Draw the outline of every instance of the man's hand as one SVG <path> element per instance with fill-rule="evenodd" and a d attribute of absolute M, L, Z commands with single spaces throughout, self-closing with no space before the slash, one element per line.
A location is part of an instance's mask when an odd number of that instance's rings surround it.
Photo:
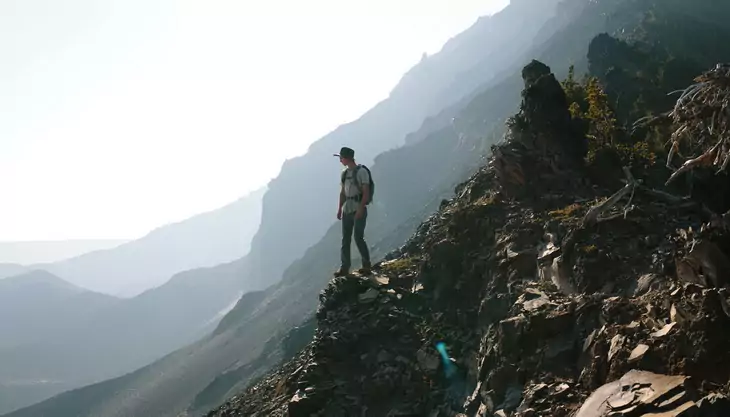
<path fill-rule="evenodd" d="M 342 220 L 342 209 L 339 209 L 337 213 L 337 218 L 338 220 Z"/>
<path fill-rule="evenodd" d="M 364 208 L 361 206 L 359 206 L 355 214 L 355 219 L 360 219 L 363 217 L 364 213 Z"/>

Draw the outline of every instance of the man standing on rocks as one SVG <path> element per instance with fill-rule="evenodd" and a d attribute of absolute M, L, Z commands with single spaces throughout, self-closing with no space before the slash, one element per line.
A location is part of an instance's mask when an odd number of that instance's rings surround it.
<path fill-rule="evenodd" d="M 358 272 L 368 276 L 371 272 L 371 264 L 369 250 L 364 238 L 367 215 L 367 206 L 371 197 L 371 178 L 369 170 L 364 166 L 356 164 L 354 157 L 354 150 L 347 147 L 342 147 L 339 154 L 334 154 L 346 168 L 342 171 L 337 219 L 342 221 L 341 268 L 334 273 L 335 277 L 345 276 L 349 273 L 351 260 L 350 252 L 352 235 L 354 230 L 355 242 L 362 258 L 362 267 Z"/>

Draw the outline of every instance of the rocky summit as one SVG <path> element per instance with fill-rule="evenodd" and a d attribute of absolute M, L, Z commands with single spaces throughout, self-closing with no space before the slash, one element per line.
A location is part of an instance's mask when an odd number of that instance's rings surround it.
<path fill-rule="evenodd" d="M 730 276 L 730 237 L 724 217 L 716 215 L 701 202 L 657 188 L 651 178 L 637 178 L 629 165 L 597 173 L 586 167 L 586 124 L 570 112 L 565 93 L 548 67 L 535 60 L 523 70 L 524 89 L 519 113 L 509 120 L 505 141 L 494 146 L 490 162 L 457 188 L 454 199 L 443 202 L 439 211 L 424 222 L 408 242 L 375 266 L 373 277 L 351 276 L 332 280 L 320 296 L 315 337 L 303 351 L 207 416 L 446 417 L 520 416 L 591 417 L 614 416 L 730 416 L 730 354 L 730 307 L 726 285 Z M 620 183 L 619 188 L 596 184 Z"/>

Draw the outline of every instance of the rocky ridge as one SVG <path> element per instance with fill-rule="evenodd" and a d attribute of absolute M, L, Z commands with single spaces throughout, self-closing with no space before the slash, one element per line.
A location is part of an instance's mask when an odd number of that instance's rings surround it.
<path fill-rule="evenodd" d="M 563 91 L 548 67 L 534 60 L 522 73 L 525 86 L 520 112 L 510 120 L 506 141 L 494 147 L 490 163 L 457 188 L 455 197 L 421 225 L 410 241 L 377 265 L 373 277 L 352 276 L 332 280 L 320 296 L 315 338 L 298 355 L 207 416 L 412 416 L 417 417 L 470 416 L 730 416 L 730 359 L 728 355 L 730 315 L 726 286 L 730 273 L 730 238 L 723 217 L 714 215 L 699 202 L 673 195 L 634 178 L 627 166 L 625 186 L 619 191 L 598 187 L 584 168 L 585 134 L 581 121 L 571 117 Z"/>

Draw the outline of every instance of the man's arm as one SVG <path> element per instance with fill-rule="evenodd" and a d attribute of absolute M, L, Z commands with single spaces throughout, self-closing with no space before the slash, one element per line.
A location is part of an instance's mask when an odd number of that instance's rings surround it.
<path fill-rule="evenodd" d="M 337 216 L 338 220 L 341 219 L 342 215 L 342 208 L 344 203 L 346 199 L 344 189 L 344 184 L 341 184 L 341 187 L 339 197 L 339 203 L 338 207 Z"/>

